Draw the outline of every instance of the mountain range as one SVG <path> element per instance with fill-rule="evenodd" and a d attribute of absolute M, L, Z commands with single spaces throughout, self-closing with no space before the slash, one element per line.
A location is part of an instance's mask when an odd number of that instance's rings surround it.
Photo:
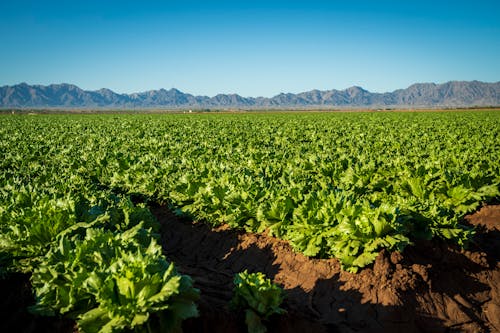
<path fill-rule="evenodd" d="M 30 85 L 26 83 L 0 87 L 0 108 L 88 108 L 127 109 L 155 108 L 172 109 L 222 109 L 237 108 L 241 109 L 286 108 L 306 109 L 311 108 L 381 108 L 400 107 L 405 108 L 493 106 L 500 106 L 500 82 L 490 83 L 475 81 L 451 81 L 443 84 L 427 83 L 416 83 L 407 88 L 384 93 L 374 93 L 357 86 L 350 87 L 344 90 L 313 90 L 296 94 L 288 93 L 282 93 L 270 98 L 262 97 L 245 97 L 235 94 L 219 94 L 213 97 L 192 95 L 173 88 L 169 90 L 161 89 L 129 94 L 119 94 L 105 88 L 94 91 L 86 91 L 72 84 Z"/>

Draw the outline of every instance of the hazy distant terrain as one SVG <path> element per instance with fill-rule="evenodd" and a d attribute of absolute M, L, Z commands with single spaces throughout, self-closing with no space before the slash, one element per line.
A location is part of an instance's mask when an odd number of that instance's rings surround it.
<path fill-rule="evenodd" d="M 203 96 L 196 96 L 173 89 L 168 90 L 162 89 L 130 94 L 119 94 L 105 88 L 94 91 L 85 91 L 72 84 L 30 85 L 23 83 L 11 86 L 0 87 L 0 108 L 174 108 L 323 108 L 358 108 L 365 107 L 369 108 L 406 107 L 457 107 L 480 106 L 500 106 L 500 82 L 488 83 L 477 81 L 452 81 L 443 84 L 425 83 L 414 84 L 407 88 L 384 93 L 373 93 L 356 86 L 341 90 L 327 90 L 323 91 L 315 90 L 296 94 L 288 93 L 282 93 L 270 98 L 260 97 L 245 97 L 235 94 L 219 94 L 213 97 Z"/>

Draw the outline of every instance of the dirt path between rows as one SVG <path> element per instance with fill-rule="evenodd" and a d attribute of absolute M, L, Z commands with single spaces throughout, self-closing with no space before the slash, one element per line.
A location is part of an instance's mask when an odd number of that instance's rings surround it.
<path fill-rule="evenodd" d="M 245 233 L 232 230 L 225 226 L 213 229 L 204 224 L 181 220 L 164 208 L 152 208 L 153 212 L 162 223 L 162 240 L 166 255 L 175 262 L 180 272 L 191 275 L 195 282 L 195 286 L 201 290 L 200 317 L 186 321 L 184 325 L 185 332 L 246 332 L 242 317 L 227 308 L 232 295 L 232 281 L 234 274 L 245 269 L 262 272 L 284 287 L 286 295 L 284 306 L 288 311 L 288 315 L 272 317 L 268 324 L 269 332 L 496 332 L 500 332 L 500 205 L 484 207 L 475 214 L 467 216 L 466 220 L 478 228 L 475 240 L 468 250 L 462 250 L 441 242 L 421 242 L 408 248 L 402 253 L 380 253 L 372 267 L 353 274 L 341 270 L 338 260 L 333 259 L 325 260 L 311 259 L 294 252 L 286 242 L 266 235 Z"/>

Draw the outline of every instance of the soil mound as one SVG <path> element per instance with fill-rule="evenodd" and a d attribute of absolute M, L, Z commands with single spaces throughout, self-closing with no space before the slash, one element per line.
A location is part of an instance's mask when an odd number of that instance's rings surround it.
<path fill-rule="evenodd" d="M 214 332 L 246 332 L 242 317 L 227 309 L 232 293 L 234 274 L 245 269 L 263 272 L 285 289 L 286 299 L 284 306 L 288 311 L 288 315 L 271 318 L 268 325 L 270 332 L 483 332 L 500 331 L 500 205 L 484 207 L 474 214 L 466 217 L 467 222 L 476 226 L 478 231 L 474 241 L 468 250 L 463 250 L 440 241 L 420 242 L 400 253 L 381 252 L 372 267 L 353 274 L 341 270 L 339 262 L 334 259 L 325 260 L 311 259 L 294 252 L 286 242 L 269 236 L 235 231 L 225 227 L 211 228 L 205 224 L 182 221 L 164 208 L 153 208 L 153 212 L 162 224 L 162 240 L 166 255 L 177 264 L 179 271 L 193 277 L 196 287 L 201 290 L 200 317 L 185 322 L 185 331 Z"/>

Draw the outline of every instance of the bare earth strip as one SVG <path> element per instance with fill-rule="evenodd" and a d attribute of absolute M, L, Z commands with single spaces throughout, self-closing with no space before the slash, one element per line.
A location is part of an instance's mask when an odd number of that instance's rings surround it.
<path fill-rule="evenodd" d="M 500 205 L 485 207 L 465 219 L 478 227 L 478 233 L 469 250 L 462 250 L 441 242 L 421 242 L 401 253 L 391 253 L 381 252 L 372 268 L 365 269 L 355 275 L 341 270 L 338 261 L 334 259 L 326 260 L 310 259 L 293 251 L 285 241 L 264 235 L 239 232 L 223 227 L 212 229 L 204 224 L 180 220 L 164 208 L 156 208 L 152 210 L 162 223 L 162 239 L 166 255 L 175 262 L 181 272 L 192 276 L 202 295 L 200 306 L 201 317 L 185 322 L 185 331 L 246 332 L 242 318 L 228 309 L 234 274 L 243 270 L 261 271 L 285 288 L 287 316 L 271 318 L 268 326 L 270 332 L 447 332 L 489 332 L 500 331 Z"/>

